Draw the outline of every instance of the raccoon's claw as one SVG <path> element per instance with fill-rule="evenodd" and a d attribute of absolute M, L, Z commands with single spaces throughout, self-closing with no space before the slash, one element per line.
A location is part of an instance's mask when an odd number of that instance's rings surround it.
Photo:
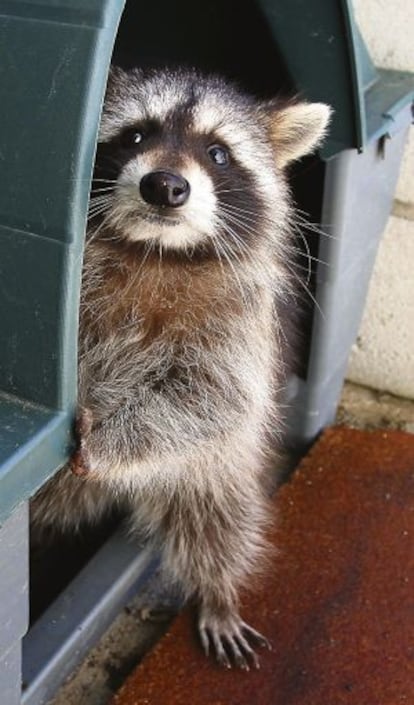
<path fill-rule="evenodd" d="M 256 640 L 261 647 L 264 647 L 271 651 L 272 650 L 272 646 L 269 640 L 260 633 L 246 623 L 242 621 L 241 626 L 242 630 L 248 634 L 252 639 Z"/>
<path fill-rule="evenodd" d="M 271 649 L 270 641 L 237 617 L 230 617 L 222 619 L 215 617 L 209 619 L 201 617 L 199 623 L 199 630 L 201 643 L 206 656 L 209 656 L 211 647 L 219 664 L 224 667 L 229 668 L 233 665 L 244 670 L 249 671 L 252 665 L 256 669 L 260 668 L 259 659 L 249 642 L 249 639 L 257 641 L 259 645 Z"/>

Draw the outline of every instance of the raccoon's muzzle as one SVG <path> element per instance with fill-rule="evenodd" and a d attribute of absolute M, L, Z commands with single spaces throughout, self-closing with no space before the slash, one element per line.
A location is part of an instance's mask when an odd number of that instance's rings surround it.
<path fill-rule="evenodd" d="M 149 173 L 142 177 L 139 188 L 143 198 L 148 204 L 158 206 L 175 208 L 181 206 L 187 201 L 190 194 L 190 185 L 186 179 L 180 175 L 175 173 L 161 170 L 157 170 Z"/>

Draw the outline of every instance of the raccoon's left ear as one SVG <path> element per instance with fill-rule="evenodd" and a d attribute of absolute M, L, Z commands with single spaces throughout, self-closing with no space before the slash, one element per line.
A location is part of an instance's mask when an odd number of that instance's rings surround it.
<path fill-rule="evenodd" d="M 331 108 L 327 105 L 322 103 L 308 103 L 304 102 L 292 103 L 283 106 L 276 100 L 261 105 L 261 110 L 270 131 L 277 165 L 281 168 L 285 167 L 289 162 L 296 160 L 311 152 L 321 144 L 326 134 L 332 112 Z"/>

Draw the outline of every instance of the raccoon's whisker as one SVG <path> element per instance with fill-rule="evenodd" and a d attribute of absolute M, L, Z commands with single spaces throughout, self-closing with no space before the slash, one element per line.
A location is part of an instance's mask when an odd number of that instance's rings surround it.
<path fill-rule="evenodd" d="M 306 249 L 306 253 L 302 250 L 299 248 L 292 246 L 291 245 L 290 249 L 293 253 L 294 252 L 304 255 L 309 260 L 316 262 L 325 266 L 330 267 L 330 263 L 327 262 L 321 259 L 310 254 L 310 250 Z M 305 239 L 305 241 L 308 249 L 309 246 Z"/>
<path fill-rule="evenodd" d="M 100 202 L 95 202 L 90 205 L 88 209 L 88 213 L 89 215 L 93 213 L 94 211 L 98 211 L 103 209 L 105 210 L 109 210 L 111 204 L 106 201 L 98 201 Z"/>
<path fill-rule="evenodd" d="M 248 303 L 245 297 L 245 293 L 239 276 L 227 251 L 227 246 L 225 242 L 220 237 L 219 242 L 221 248 L 221 252 L 232 272 L 233 277 L 239 289 L 244 305 L 247 307 Z"/>
<path fill-rule="evenodd" d="M 226 221 L 222 219 L 218 219 L 218 225 L 228 233 L 237 246 L 237 250 L 241 253 L 240 254 L 249 252 L 248 248 L 242 240 L 230 225 Z"/>
<path fill-rule="evenodd" d="M 313 255 L 311 255 L 310 247 L 308 242 L 306 238 L 301 229 L 293 226 L 292 231 L 294 234 L 293 242 L 289 243 L 289 251 L 292 253 L 297 253 L 302 256 L 306 256 L 309 264 L 313 261 L 318 259 Z M 301 239 L 304 244 L 304 247 L 301 247 L 301 243 L 297 241 L 297 235 Z"/>
<path fill-rule="evenodd" d="M 252 215 L 257 216 L 257 213 L 253 210 L 233 203 L 229 203 L 225 201 L 220 201 L 220 207 L 229 209 L 230 210 L 235 211 L 239 213 L 245 213 L 249 215 Z"/>
<path fill-rule="evenodd" d="M 237 253 L 239 251 L 236 247 L 236 251 L 234 248 L 230 247 L 229 243 L 226 238 L 225 242 L 223 239 L 223 245 L 226 250 L 231 258 L 231 259 L 236 261 L 239 266 L 241 262 L 241 261 Z M 226 232 L 232 237 L 232 235 L 231 231 L 227 230 Z"/>
<path fill-rule="evenodd" d="M 231 230 L 226 223 L 221 223 L 221 233 L 219 230 L 218 242 L 221 248 L 222 253 L 226 252 L 230 259 L 234 259 L 239 264 L 241 264 L 240 258 L 238 256 L 237 252 L 238 252 L 237 248 L 235 249 L 229 246 L 228 238 L 223 236 L 223 231 L 233 239 L 233 234 Z"/>
<path fill-rule="evenodd" d="M 68 179 L 68 181 L 73 182 L 80 182 L 78 183 L 87 182 L 93 183 L 96 182 L 107 182 L 116 184 L 117 180 L 116 178 L 112 179 L 100 178 L 92 176 L 91 177 L 81 178 L 82 179 L 76 178 L 72 178 Z"/>
<path fill-rule="evenodd" d="M 231 237 L 232 239 L 238 247 L 237 248 L 240 254 L 245 253 L 249 253 L 249 249 L 233 228 L 227 221 L 223 221 L 222 226 Z"/>
<path fill-rule="evenodd" d="M 222 218 L 225 222 L 230 221 L 237 225 L 241 227 L 252 234 L 254 234 L 253 228 L 252 230 L 251 223 L 246 221 L 245 217 L 238 216 L 231 212 L 223 212 L 223 216 Z"/>
<path fill-rule="evenodd" d="M 296 208 L 291 217 L 291 221 L 292 226 L 297 226 L 303 229 L 306 229 L 312 232 L 320 235 L 329 239 L 335 240 L 339 240 L 339 238 L 323 230 L 316 224 L 306 218 L 306 213 L 297 209 Z M 301 214 L 302 212 L 305 216 L 304 218 Z"/>
<path fill-rule="evenodd" d="M 244 255 L 249 254 L 249 250 L 248 248 L 233 229 L 228 226 L 227 232 L 229 233 L 231 238 L 235 244 L 236 246 L 236 250 L 240 255 Z M 237 257 L 238 261 L 240 261 L 239 257 L 238 259 Z"/>
<path fill-rule="evenodd" d="M 115 188 L 114 184 L 109 186 L 107 185 L 105 186 L 99 186 L 91 189 L 91 194 L 98 194 L 114 192 Z"/>
<path fill-rule="evenodd" d="M 156 243 L 150 240 L 145 243 L 144 250 L 144 254 L 141 262 L 139 266 L 131 283 L 131 289 L 135 284 L 138 279 L 145 264 L 151 252 L 155 250 Z"/>
<path fill-rule="evenodd" d="M 87 219 L 90 220 L 95 218 L 98 216 L 104 215 L 106 217 L 108 210 L 105 206 L 101 206 L 100 208 L 97 208 L 87 214 Z"/>
<path fill-rule="evenodd" d="M 106 212 L 107 210 L 108 212 L 108 208 L 106 204 L 101 204 L 103 205 L 97 206 L 93 209 L 88 210 L 88 216 L 87 214 L 88 219 L 96 217 L 96 216 Z"/>
<path fill-rule="evenodd" d="M 93 196 L 90 198 L 88 206 L 88 210 L 91 210 L 93 208 L 103 204 L 107 204 L 109 207 L 113 202 L 113 201 L 112 197 L 107 194 L 102 194 L 104 195 Z"/>
<path fill-rule="evenodd" d="M 129 212 L 125 213 L 125 212 L 121 205 L 117 204 L 115 201 L 111 210 L 111 224 L 114 229 L 119 232 L 122 232 L 123 228 L 125 228 L 130 220 L 131 216 Z"/>
<path fill-rule="evenodd" d="M 252 212 L 248 212 L 243 209 L 225 204 L 220 204 L 220 208 L 223 212 L 227 213 L 232 216 L 239 218 L 241 222 L 250 223 L 256 225 L 257 223 L 257 215 Z M 268 222 L 271 223 L 270 219 Z"/>
<path fill-rule="evenodd" d="M 243 240 L 242 235 L 253 235 L 255 234 L 245 226 L 243 226 L 239 223 L 234 221 L 230 221 L 226 220 L 223 225 L 227 226 L 228 230 L 231 234 L 233 239 L 238 245 L 238 249 L 240 253 L 244 253 L 249 254 L 249 248 Z"/>
<path fill-rule="evenodd" d="M 282 337 L 286 345 L 287 343 L 288 345 L 288 340 L 286 335 L 281 324 L 279 315 L 278 314 L 275 305 L 273 308 L 273 316 L 276 323 L 275 330 L 275 331 L 280 348 L 282 348 L 281 341 Z"/>
<path fill-rule="evenodd" d="M 239 206 L 225 202 L 220 202 L 220 206 L 222 210 L 229 210 L 236 213 L 252 215 L 253 216 L 257 216 L 253 210 L 249 209 L 243 208 Z"/>
<path fill-rule="evenodd" d="M 312 301 L 323 319 L 325 321 L 325 315 L 316 299 L 309 289 L 309 288 L 298 276 L 290 266 L 286 263 L 288 269 L 300 285 L 305 291 Z"/>
<path fill-rule="evenodd" d="M 242 253 L 240 249 L 240 245 L 245 245 L 241 241 L 238 248 L 236 243 L 236 250 L 232 247 L 230 247 L 228 240 L 221 235 L 219 238 L 222 253 L 231 269 L 242 296 L 243 301 L 246 308 L 252 308 L 252 301 L 249 302 L 246 298 L 246 293 L 242 286 L 241 281 L 237 273 L 233 264 L 234 259 L 241 268 L 243 264 L 238 255 L 237 252 Z M 225 224 L 223 225 L 224 231 L 233 239 L 238 238 L 235 232 Z M 256 267 L 253 267 L 253 271 L 260 275 Z M 250 268 L 252 264 L 250 261 Z"/>
<path fill-rule="evenodd" d="M 236 188 L 233 187 L 229 188 L 218 188 L 216 191 L 216 193 L 229 193 L 240 192 L 244 192 L 246 191 L 244 187 L 239 188 L 235 187 Z M 225 184 L 224 184 L 222 185 L 227 185 Z"/>
<path fill-rule="evenodd" d="M 286 260 L 288 264 L 297 269 L 299 269 L 307 273 L 307 286 L 309 283 L 308 277 L 309 273 L 309 267 L 304 265 L 299 264 L 297 261 L 293 260 Z"/>
<path fill-rule="evenodd" d="M 99 207 L 102 205 L 109 205 L 109 202 L 110 203 L 106 197 L 98 197 L 100 198 L 95 198 L 90 200 L 88 208 L 89 211 Z"/>
<path fill-rule="evenodd" d="M 307 272 L 306 284 L 308 287 L 311 279 L 312 271 L 312 258 L 309 245 L 306 239 L 302 233 L 299 233 L 300 236 L 304 244 L 306 252 L 307 260 L 308 263 Z M 295 247 L 291 249 L 298 251 Z"/>
<path fill-rule="evenodd" d="M 225 272 L 221 256 L 220 250 L 217 245 L 215 238 L 211 238 L 211 239 L 220 267 L 222 276 L 224 283 L 226 283 L 226 279 Z"/>
<path fill-rule="evenodd" d="M 108 183 L 116 184 L 117 183 L 117 179 L 112 179 L 97 177 L 93 177 L 93 182 L 97 182 Z"/>
<path fill-rule="evenodd" d="M 104 193 L 103 194 L 91 195 L 89 202 L 89 206 L 96 204 L 103 203 L 107 203 L 109 204 L 113 202 L 113 199 L 111 195 L 112 194 Z"/>
<path fill-rule="evenodd" d="M 239 220 L 240 224 L 252 224 L 250 225 L 256 224 L 257 220 L 255 218 L 247 216 L 245 214 L 225 208 L 222 207 L 221 209 L 224 214 L 228 217 L 232 217 Z"/>
<path fill-rule="evenodd" d="M 111 200 L 110 193 L 105 192 L 99 193 L 91 192 L 90 200 L 90 204 L 92 202 L 96 202 L 100 200 Z M 111 190 L 112 192 L 112 187 Z"/>
<path fill-rule="evenodd" d="M 156 242 L 151 240 L 147 240 L 144 245 L 144 253 L 141 261 L 130 282 L 128 286 L 125 290 L 123 294 L 124 297 L 127 298 L 130 292 L 133 291 L 144 267 L 147 260 L 151 252 L 154 252 L 156 248 Z"/>
<path fill-rule="evenodd" d="M 254 230 L 247 224 L 240 219 L 234 217 L 227 214 L 226 217 L 226 221 L 230 221 L 230 223 L 240 228 L 248 234 L 254 236 L 256 235 L 256 231 Z M 241 237 L 237 236 L 240 243 L 244 242 L 239 238 Z M 248 248 L 243 243 L 244 247 L 247 252 Z"/>
<path fill-rule="evenodd" d="M 321 259 L 310 254 L 310 248 L 305 236 L 303 233 L 303 227 L 301 228 L 296 224 L 292 224 L 294 232 L 300 236 L 305 246 L 306 251 L 306 255 L 309 261 L 311 260 L 329 267 L 330 265 L 329 263 Z M 304 254 L 300 248 L 296 248 L 292 246 L 291 250 L 299 253 Z"/>
<path fill-rule="evenodd" d="M 87 244 L 89 244 L 94 241 L 106 224 L 106 217 L 105 215 L 102 221 L 99 225 L 99 226 L 95 228 L 92 232 L 91 236 L 87 238 Z"/>
<path fill-rule="evenodd" d="M 220 202 L 220 206 L 219 207 L 221 211 L 225 211 L 233 213 L 239 215 L 244 216 L 253 217 L 256 222 L 257 218 L 257 214 L 252 210 L 243 208 L 230 204 L 224 202 Z"/>
<path fill-rule="evenodd" d="M 93 180 L 91 190 L 93 191 L 99 189 L 114 189 L 118 185 L 116 181 L 108 181 L 98 182 L 95 180 Z"/>

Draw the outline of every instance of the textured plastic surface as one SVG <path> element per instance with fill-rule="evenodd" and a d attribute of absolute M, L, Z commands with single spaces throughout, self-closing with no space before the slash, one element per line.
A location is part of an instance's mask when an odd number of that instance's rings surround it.
<path fill-rule="evenodd" d="M 8 705 L 21 705 L 21 688 L 20 684 L 21 678 L 21 646 L 20 642 L 15 642 L 7 653 L 0 655 L 0 681 L 2 701 Z"/>
<path fill-rule="evenodd" d="M 27 503 L 21 505 L 9 518 L 0 529 L 0 574 L 1 578 L 0 587 L 0 655 L 8 651 L 11 645 L 25 633 L 28 623 L 28 608 L 27 604 L 28 586 L 28 510 Z"/>
<path fill-rule="evenodd" d="M 399 115 L 399 131 L 383 144 L 373 141 L 361 155 L 354 150 L 346 150 L 327 162 L 325 171 L 321 226 L 327 236 L 320 236 L 318 254 L 320 261 L 317 271 L 316 296 L 317 305 L 314 310 L 310 354 L 305 379 L 291 379 L 291 416 L 289 424 L 292 441 L 302 445 L 313 440 L 320 430 L 333 421 L 346 369 L 350 349 L 357 334 L 379 241 L 385 226 L 389 213 L 411 115 L 410 107 Z"/>
<path fill-rule="evenodd" d="M 329 135 L 320 153 L 327 159 L 344 149 L 352 148 L 364 149 L 373 138 L 387 133 L 391 116 L 414 99 L 414 86 L 412 73 L 389 71 L 378 72 L 372 63 L 354 19 L 351 0 L 287 0 L 283 2 L 272 0 L 258 0 L 268 20 L 270 29 L 283 57 L 288 72 L 297 90 L 311 100 L 328 102 L 335 110 Z M 375 107 L 371 104 L 370 95 L 374 89 L 378 98 Z"/>
<path fill-rule="evenodd" d="M 20 705 L 21 638 L 27 629 L 28 621 L 28 509 L 26 504 L 20 506 L 9 518 L 0 529 L 0 642 L 0 682 L 1 702 L 5 705 Z"/>
<path fill-rule="evenodd" d="M 0 101 L 1 107 L 0 158 L 0 294 L 1 347 L 0 352 L 0 445 L 1 450 L 0 483 L 0 518 L 6 516 L 20 500 L 30 495 L 68 457 L 70 433 L 76 399 L 76 341 L 81 262 L 89 191 L 100 113 L 114 38 L 123 3 L 118 0 L 102 2 L 98 0 L 34 0 L 27 2 L 0 0 Z M 41 455 L 31 452 L 41 447 Z"/>
<path fill-rule="evenodd" d="M 142 550 L 133 542 L 129 542 L 120 530 L 103 546 L 61 595 L 32 627 L 23 642 L 23 674 L 24 690 L 21 705 L 42 705 L 48 701 L 59 686 L 84 656 L 92 645 L 101 635 L 119 611 L 146 581 L 159 562 L 148 553 Z"/>

